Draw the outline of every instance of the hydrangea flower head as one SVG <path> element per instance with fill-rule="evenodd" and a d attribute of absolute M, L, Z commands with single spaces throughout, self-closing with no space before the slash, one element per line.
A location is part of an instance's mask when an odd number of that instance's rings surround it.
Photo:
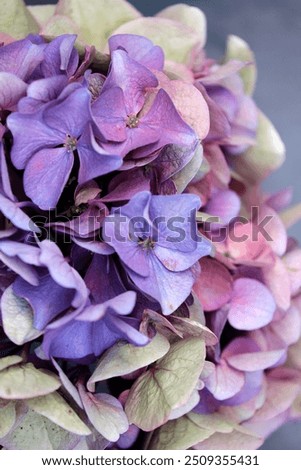
<path fill-rule="evenodd" d="M 284 145 L 269 119 L 258 109 L 252 97 L 256 76 L 255 57 L 246 42 L 231 35 L 222 64 L 205 56 L 206 20 L 201 10 L 181 4 L 164 9 L 153 18 L 145 18 L 125 0 L 59 0 L 55 7 L 26 7 L 22 0 L 10 0 L 1 20 L 0 75 L 0 255 L 1 262 L 0 383 L 1 446 L 5 449 L 163 449 L 256 449 L 278 425 L 300 417 L 301 369 L 301 251 L 296 241 L 287 235 L 287 228 L 300 218 L 300 206 L 287 210 L 292 195 L 289 189 L 266 195 L 260 183 L 284 161 Z"/>

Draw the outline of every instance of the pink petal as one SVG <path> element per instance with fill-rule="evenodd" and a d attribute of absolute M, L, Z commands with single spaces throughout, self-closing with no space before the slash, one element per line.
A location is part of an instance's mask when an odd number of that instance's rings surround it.
<path fill-rule="evenodd" d="M 289 273 L 285 266 L 283 262 L 278 256 L 274 256 L 274 264 L 265 266 L 262 269 L 263 280 L 273 295 L 276 303 L 278 307 L 284 310 L 288 309 L 290 305 L 291 289 L 291 285 Z"/>
<path fill-rule="evenodd" d="M 301 248 L 296 248 L 288 253 L 283 257 L 283 261 L 286 268 L 291 290 L 291 295 L 294 296 L 298 294 L 300 290 L 301 286 Z"/>
<path fill-rule="evenodd" d="M 213 395 L 216 399 L 221 400 L 225 400 L 232 397 L 238 393 L 242 388 L 244 384 L 244 373 L 233 369 L 232 367 L 228 365 L 226 361 L 222 359 L 218 365 L 216 365 L 214 373 L 206 379 L 204 381 L 208 389 Z"/>
<path fill-rule="evenodd" d="M 194 129 L 200 139 L 203 140 L 207 135 L 209 131 L 209 126 L 210 122 L 208 106 L 200 91 L 192 84 L 177 80 L 170 80 L 163 72 L 154 72 L 159 82 L 159 86 L 165 90 L 172 100 L 177 110 L 184 121 Z"/>
<path fill-rule="evenodd" d="M 256 224 L 262 224 L 262 221 L 266 218 L 271 220 L 264 225 L 264 229 L 267 233 L 267 241 L 269 245 L 276 255 L 282 256 L 285 253 L 287 245 L 287 236 L 286 229 L 281 219 L 277 213 L 271 208 L 266 205 L 262 205 L 258 210 L 258 217 L 255 213 L 253 222 Z"/>
<path fill-rule="evenodd" d="M 204 155 L 209 163 L 211 172 L 213 173 L 215 178 L 219 183 L 221 187 L 227 187 L 230 181 L 231 177 L 230 173 L 230 169 L 227 163 L 224 155 L 221 149 L 218 145 L 212 145 L 206 144 L 204 151 Z"/>
<path fill-rule="evenodd" d="M 245 223 L 236 223 L 234 227 L 230 230 L 229 236 L 226 242 L 226 250 L 230 257 L 234 259 L 236 263 L 241 264 L 248 265 L 261 266 L 267 264 L 271 264 L 273 260 L 271 249 L 261 233 L 259 232 L 257 237 L 257 229 L 250 221 Z"/>
<path fill-rule="evenodd" d="M 268 374 L 267 379 L 267 396 L 264 404 L 261 409 L 257 411 L 257 412 L 251 421 L 253 423 L 260 422 L 272 419 L 279 415 L 290 407 L 296 397 L 300 392 L 300 378 L 293 374 L 283 368 Z"/>
<path fill-rule="evenodd" d="M 217 229 L 221 226 L 227 225 L 239 214 L 240 208 L 240 200 L 238 196 L 234 191 L 228 190 L 219 190 L 214 194 L 206 205 L 205 211 L 210 215 L 217 216 L 221 219 L 221 223 L 211 223 L 210 226 L 211 230 Z"/>
<path fill-rule="evenodd" d="M 215 260 L 207 257 L 200 260 L 201 272 L 196 281 L 193 288 L 205 311 L 212 311 L 220 308 L 230 300 L 232 289 L 232 278 L 229 272 L 222 264 Z"/>
<path fill-rule="evenodd" d="M 254 279 L 246 278 L 241 278 L 234 281 L 233 295 L 230 304 L 228 318 L 229 321 L 232 326 L 240 330 L 254 330 L 266 325 L 271 321 L 276 307 L 274 299 L 268 289 L 260 282 Z"/>
<path fill-rule="evenodd" d="M 287 207 L 291 203 L 293 194 L 292 188 L 285 188 L 273 194 L 266 200 L 266 204 L 270 207 L 277 212 L 278 212 L 282 210 Z"/>
<path fill-rule="evenodd" d="M 251 372 L 263 370 L 272 366 L 277 363 L 282 356 L 284 351 L 283 349 L 271 351 L 261 351 L 258 345 L 250 338 L 237 338 L 230 343 L 223 352 L 222 356 L 225 358 L 229 365 L 230 365 L 234 368 L 242 371 Z"/>
<path fill-rule="evenodd" d="M 273 321 L 269 326 L 270 330 L 286 345 L 290 345 L 295 343 L 299 340 L 301 333 L 301 318 L 298 310 L 295 305 L 292 305 L 283 316 L 279 321 Z"/>

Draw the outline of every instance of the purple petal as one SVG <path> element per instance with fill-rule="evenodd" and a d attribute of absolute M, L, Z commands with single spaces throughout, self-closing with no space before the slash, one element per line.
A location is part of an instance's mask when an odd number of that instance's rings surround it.
<path fill-rule="evenodd" d="M 222 110 L 226 116 L 229 122 L 232 122 L 237 112 L 238 106 L 238 101 L 234 94 L 226 88 L 221 86 L 206 86 L 206 90 L 209 96 Z"/>
<path fill-rule="evenodd" d="M 124 95 L 122 89 L 116 86 L 115 87 L 109 88 L 100 94 L 99 98 L 93 103 L 92 110 L 92 114 L 97 125 L 101 133 L 107 140 L 119 142 L 125 141 L 127 137 L 126 128 L 126 123 L 127 115 L 125 107 Z"/>
<path fill-rule="evenodd" d="M 0 143 L 0 187 L 3 194 L 4 195 L 12 201 L 17 201 L 16 197 L 13 193 L 11 186 L 10 177 L 8 170 L 7 163 L 2 143 Z M 0 131 L 0 136 L 1 134 L 1 129 Z M 4 134 L 4 129 L 3 132 Z M 1 138 L 2 140 L 2 135 Z"/>
<path fill-rule="evenodd" d="M 46 126 L 43 121 L 42 112 L 32 114 L 12 113 L 7 119 L 7 125 L 13 135 L 13 144 L 11 156 L 14 165 L 19 169 L 24 169 L 30 157 L 40 149 L 48 147 L 54 147 L 62 143 L 62 134 Z M 27 132 L 23 132 L 25 128 Z"/>
<path fill-rule="evenodd" d="M 93 135 L 91 127 L 88 125 L 78 143 L 78 151 L 80 162 L 80 166 L 78 178 L 79 184 L 82 184 L 92 179 L 117 170 L 122 165 L 122 159 L 117 155 L 105 153 L 101 147 L 97 143 Z"/>
<path fill-rule="evenodd" d="M 40 262 L 47 267 L 51 276 L 57 284 L 68 289 L 73 289 L 77 292 L 72 303 L 73 307 L 78 308 L 86 303 L 88 292 L 84 281 L 76 270 L 70 266 L 68 262 L 64 258 L 60 250 L 56 244 L 48 240 L 43 240 L 40 244 L 41 253 L 40 256 Z"/>
<path fill-rule="evenodd" d="M 117 201 L 127 201 L 133 198 L 137 193 L 150 190 L 150 181 L 145 174 L 144 169 L 135 169 L 125 172 L 121 172 L 117 175 L 110 181 L 108 193 L 107 195 L 101 198 L 101 200 L 106 202 Z"/>
<path fill-rule="evenodd" d="M 122 315 L 126 315 L 130 314 L 133 310 L 136 302 L 136 292 L 129 291 L 121 294 L 103 303 L 104 304 L 94 305 L 92 310 L 88 307 L 80 314 L 78 315 L 77 319 L 84 321 L 92 322 L 96 321 L 100 319 L 105 315 L 107 310 L 112 310 L 117 314 Z"/>
<path fill-rule="evenodd" d="M 79 246 L 90 252 L 102 255 L 109 255 L 114 253 L 114 249 L 107 244 L 103 242 L 97 241 L 84 241 L 77 238 L 73 238 L 74 243 L 75 243 Z"/>
<path fill-rule="evenodd" d="M 177 249 L 177 242 L 174 242 L 175 249 L 167 248 L 163 247 L 158 244 L 154 247 L 153 251 L 154 255 L 158 258 L 165 268 L 173 272 L 180 272 L 188 269 L 192 266 L 203 256 L 210 254 L 212 247 L 209 241 L 207 244 L 206 242 L 202 243 L 199 242 L 194 250 L 188 252 L 184 252 Z"/>
<path fill-rule="evenodd" d="M 0 258 L 2 262 L 6 266 L 12 271 L 22 277 L 24 280 L 33 285 L 38 285 L 39 281 L 38 280 L 38 275 L 33 267 L 25 263 L 16 256 L 8 256 L 1 252 L 0 253 Z"/>
<path fill-rule="evenodd" d="M 107 243 L 112 246 L 118 255 L 127 266 L 142 276 L 149 276 L 149 261 L 148 252 L 137 242 L 137 234 L 134 240 L 131 239 L 131 234 L 133 230 L 131 227 L 130 220 L 126 218 L 123 214 L 119 215 L 116 213 L 105 218 L 104 225 L 104 238 Z M 141 230 L 145 232 L 145 228 Z M 132 234 L 133 237 L 136 234 Z"/>
<path fill-rule="evenodd" d="M 85 282 L 91 294 L 92 299 L 94 304 L 101 304 L 116 297 L 125 292 L 125 289 L 120 279 L 118 270 L 111 257 L 99 255 L 94 255 L 90 265 L 85 276 Z"/>
<path fill-rule="evenodd" d="M 57 75 L 61 73 L 65 73 L 69 76 L 73 75 L 77 68 L 79 59 L 78 54 L 74 46 L 76 39 L 76 35 L 65 34 L 58 37 L 53 40 L 45 47 L 44 52 L 44 59 L 41 65 L 41 70 L 44 77 L 49 77 Z"/>
<path fill-rule="evenodd" d="M 8 110 L 12 110 L 12 109 L 22 97 L 26 94 L 26 90 L 27 86 L 25 82 L 13 74 L 4 72 L 0 72 L 0 108 Z"/>
<path fill-rule="evenodd" d="M 116 34 L 118 35 L 111 36 L 108 41 L 110 50 L 111 53 L 116 50 L 120 48 L 126 50 L 130 57 L 146 67 L 152 69 L 163 70 L 164 64 L 164 53 L 161 47 L 153 45 L 152 41 L 151 41 L 145 37 L 136 35 L 128 34 Z"/>
<path fill-rule="evenodd" d="M 50 223 L 49 226 L 54 228 L 60 232 L 69 234 L 74 237 L 85 238 L 92 237 L 95 235 L 97 235 L 102 225 L 103 220 L 107 211 L 104 205 L 102 209 L 96 206 L 90 205 L 83 213 L 66 222 L 62 222 Z"/>
<path fill-rule="evenodd" d="M 16 41 L 0 48 L 0 71 L 3 71 L 17 75 L 21 79 L 26 81 L 37 67 L 42 61 L 44 57 L 43 52 L 43 48 L 34 44 L 28 39 L 25 39 L 20 41 Z"/>
<path fill-rule="evenodd" d="M 229 321 L 232 326 L 240 330 L 252 330 L 260 328 L 268 324 L 272 319 L 276 307 L 274 299 L 268 289 L 260 282 L 254 279 L 244 278 L 240 278 L 235 281 L 233 287 L 233 294 L 230 303 L 228 318 Z"/>
<path fill-rule="evenodd" d="M 256 131 L 258 123 L 258 111 L 256 106 L 253 100 L 248 96 L 242 96 L 240 99 L 238 111 L 237 112 L 235 118 L 232 123 L 232 131 L 230 136 L 226 138 L 224 142 L 227 146 L 227 150 L 234 155 L 238 155 L 245 151 L 248 147 L 256 142 Z"/>
<path fill-rule="evenodd" d="M 205 141 L 209 143 L 222 141 L 225 137 L 229 135 L 231 131 L 231 127 L 228 119 L 226 115 L 220 106 L 207 94 L 206 89 L 199 83 L 194 84 L 202 94 L 207 104 L 209 109 L 210 119 L 210 127 L 208 135 L 206 137 Z"/>
<path fill-rule="evenodd" d="M 200 206 L 200 200 L 197 196 L 189 194 L 180 194 L 182 195 L 159 196 L 153 196 L 150 201 L 149 208 L 149 216 L 155 227 L 158 227 L 159 234 L 158 237 L 158 242 L 160 246 L 175 249 L 187 253 L 192 250 L 196 250 L 197 246 L 203 244 L 197 238 L 197 228 L 195 220 L 195 212 Z M 206 243 L 204 238 L 204 250 L 208 255 L 210 251 L 205 248 Z M 180 232 L 175 231 L 175 227 L 179 227 Z"/>
<path fill-rule="evenodd" d="M 19 278 L 14 282 L 13 287 L 14 293 L 18 296 L 26 299 L 33 309 L 34 315 L 34 327 L 40 330 L 43 330 L 49 322 L 66 309 L 71 306 L 72 300 L 74 296 L 74 290 L 64 288 L 55 283 L 49 275 L 41 277 L 38 287 L 32 286 L 20 278 Z"/>
<path fill-rule="evenodd" d="M 90 107 L 91 96 L 88 90 L 84 87 L 80 87 L 71 92 L 62 102 L 60 98 L 57 103 L 50 104 L 45 110 L 43 114 L 43 118 L 46 125 L 54 129 L 62 135 L 67 135 L 68 134 L 76 138 L 80 136 L 87 123 L 92 120 L 91 116 Z"/>
<path fill-rule="evenodd" d="M 17 203 L 11 201 L 0 194 L 0 210 L 6 218 L 10 220 L 14 226 L 26 231 L 33 231 L 39 234 L 40 229 L 33 223 L 29 216 L 22 211 L 18 206 Z"/>
<path fill-rule="evenodd" d="M 24 263 L 28 263 L 30 265 L 41 266 L 40 257 L 40 249 L 35 246 L 29 244 L 21 243 L 13 241 L 5 240 L 0 242 L 0 250 L 5 254 L 10 257 L 14 257 L 16 256 L 21 259 Z"/>
<path fill-rule="evenodd" d="M 120 318 L 114 315 L 110 315 L 110 325 L 113 325 L 118 332 L 121 338 L 122 338 L 138 346 L 143 346 L 149 343 L 149 338 L 143 334 L 139 332 L 137 328 L 133 327 L 130 323 L 130 319 L 124 318 Z"/>
<path fill-rule="evenodd" d="M 64 76 L 54 76 L 48 78 L 37 80 L 33 82 L 28 86 L 27 93 L 27 98 L 21 100 L 18 106 L 18 110 L 22 113 L 31 113 L 37 111 L 42 105 L 58 98 L 58 97 L 64 88 L 67 84 L 67 78 Z"/>
<path fill-rule="evenodd" d="M 41 150 L 31 158 L 26 167 L 24 174 L 24 188 L 27 195 L 36 204 L 42 209 L 47 210 L 55 207 L 68 180 L 73 164 L 74 159 L 72 153 L 68 152 L 66 148 L 62 147 L 63 148 L 47 149 Z"/>
<path fill-rule="evenodd" d="M 163 314 L 167 315 L 172 313 L 184 302 L 191 292 L 197 273 L 192 269 L 180 272 L 169 272 L 154 255 L 149 256 L 150 272 L 148 277 L 144 277 L 137 274 L 133 271 L 128 271 L 130 277 L 136 286 L 143 292 L 149 295 L 160 303 L 162 308 Z"/>
<path fill-rule="evenodd" d="M 131 58 L 125 51 L 119 50 L 114 50 L 111 55 L 111 66 L 109 75 L 104 85 L 104 90 L 113 86 L 119 86 L 124 92 L 125 103 L 127 114 L 137 114 L 143 106 L 144 100 L 145 89 L 158 87 L 158 79 L 148 69 Z"/>
<path fill-rule="evenodd" d="M 93 354 L 98 357 L 107 349 L 111 347 L 117 341 L 123 339 L 123 335 L 121 335 L 118 329 L 112 329 L 112 325 L 105 320 L 107 319 L 103 319 L 91 324 L 92 334 L 92 342 Z"/>
<path fill-rule="evenodd" d="M 46 330 L 42 346 L 43 350 L 47 357 L 54 357 L 72 359 L 88 358 L 93 356 L 92 339 L 92 324 L 85 322 L 72 321 L 63 327 L 51 330 Z"/>

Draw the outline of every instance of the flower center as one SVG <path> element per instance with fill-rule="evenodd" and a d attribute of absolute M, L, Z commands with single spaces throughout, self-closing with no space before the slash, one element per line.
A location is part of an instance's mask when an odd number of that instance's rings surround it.
<path fill-rule="evenodd" d="M 74 137 L 69 134 L 66 135 L 66 139 L 64 145 L 68 152 L 72 152 L 76 150 L 77 146 L 77 138 Z"/>
<path fill-rule="evenodd" d="M 138 127 L 139 121 L 138 117 L 135 115 L 129 115 L 127 118 L 126 122 L 126 126 L 129 128 L 134 128 Z"/>
<path fill-rule="evenodd" d="M 154 248 L 155 244 L 155 243 L 150 237 L 146 237 L 148 238 L 138 240 L 138 243 L 142 248 L 146 250 L 150 250 Z"/>
<path fill-rule="evenodd" d="M 89 85 L 88 88 L 92 96 L 92 102 L 96 100 L 99 96 L 103 85 L 103 80 L 98 76 L 92 76 L 89 81 Z"/>

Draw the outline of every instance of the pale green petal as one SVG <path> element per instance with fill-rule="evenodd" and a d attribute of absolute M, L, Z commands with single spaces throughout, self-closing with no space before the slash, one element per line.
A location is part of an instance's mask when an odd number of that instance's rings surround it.
<path fill-rule="evenodd" d="M 107 40 L 113 31 L 121 25 L 125 23 L 141 16 L 139 12 L 129 3 L 124 0 L 59 0 L 56 10 L 56 14 L 65 16 L 69 18 L 78 26 L 80 33 L 80 37 L 85 43 L 95 45 L 98 50 L 103 50 Z"/>
<path fill-rule="evenodd" d="M 301 220 L 301 203 L 299 203 L 287 209 L 280 213 L 280 217 L 284 225 L 287 229 L 289 228 Z"/>
<path fill-rule="evenodd" d="M 169 416 L 169 420 L 174 420 L 179 418 L 193 410 L 198 403 L 199 403 L 200 399 L 199 391 L 197 389 L 195 390 L 194 390 L 189 398 L 185 404 L 180 406 L 180 407 L 173 409 L 170 415 Z"/>
<path fill-rule="evenodd" d="M 181 170 L 175 174 L 172 178 L 175 184 L 178 193 L 182 193 L 186 188 L 188 184 L 195 176 L 199 170 L 201 166 L 203 157 L 203 147 L 200 145 L 198 145 L 194 154 L 192 158 L 186 166 Z"/>
<path fill-rule="evenodd" d="M 45 5 L 31 5 L 27 7 L 29 11 L 35 19 L 40 26 L 44 25 L 50 18 L 50 17 L 54 15 L 55 9 L 55 5 L 47 4 Z"/>
<path fill-rule="evenodd" d="M 199 337 L 203 339 L 207 345 L 211 346 L 217 344 L 218 340 L 216 336 L 210 329 L 198 322 L 187 318 L 179 317 L 171 315 L 169 316 L 169 320 L 180 333 L 182 333 L 183 337 L 188 337 L 190 336 Z"/>
<path fill-rule="evenodd" d="M 16 39 L 22 39 L 30 33 L 36 33 L 40 30 L 38 24 L 30 12 L 27 8 L 23 0 L 1 0 L 0 30 L 2 32 L 8 34 Z"/>
<path fill-rule="evenodd" d="M 169 349 L 169 343 L 163 335 L 157 334 L 147 346 L 139 347 L 129 344 L 121 343 L 117 343 L 103 354 L 93 374 L 88 382 L 88 389 L 92 391 L 93 387 L 92 384 L 114 377 L 129 374 L 156 361 L 165 355 Z"/>
<path fill-rule="evenodd" d="M 166 59 L 179 63 L 183 63 L 186 64 L 190 62 L 191 54 L 193 50 L 199 43 L 199 37 L 192 28 L 175 21 L 166 18 L 152 17 L 154 18 L 147 17 L 149 18 L 139 18 L 124 24 L 111 33 L 113 34 L 135 34 L 142 35 L 152 40 L 155 45 L 161 46 L 164 51 Z"/>
<path fill-rule="evenodd" d="M 127 431 L 129 426 L 127 417 L 120 402 L 114 397 L 108 394 L 103 393 L 97 394 L 93 394 L 85 391 L 84 387 L 80 385 L 79 391 L 85 410 L 90 421 L 98 432 L 107 439 L 112 442 L 115 442 L 119 439 L 120 435 Z"/>
<path fill-rule="evenodd" d="M 4 292 L 1 299 L 1 306 L 3 329 L 10 340 L 17 345 L 21 345 L 34 339 L 41 335 L 42 331 L 36 330 L 33 326 L 33 311 L 29 303 L 24 299 L 19 297 L 14 294 L 12 286 L 9 286 Z"/>
<path fill-rule="evenodd" d="M 227 434 L 220 433 L 216 433 L 211 436 L 207 439 L 193 446 L 195 448 L 193 449 L 204 450 L 251 450 L 258 449 L 263 442 L 263 438 L 255 435 L 240 427 L 241 430 L 234 430 Z"/>
<path fill-rule="evenodd" d="M 78 435 L 90 435 L 91 433 L 90 429 L 85 425 L 75 412 L 62 397 L 59 393 L 55 392 L 48 395 L 31 399 L 26 401 L 29 408 L 53 422 L 64 429 Z"/>
<path fill-rule="evenodd" d="M 141 375 L 135 382 L 130 391 L 126 404 L 125 409 L 130 422 L 135 424 L 140 428 L 146 431 L 151 431 L 166 422 L 172 410 L 178 408 L 186 403 L 196 386 L 204 364 L 205 358 L 205 345 L 204 341 L 198 338 L 189 338 L 175 343 L 171 346 L 169 352 L 160 360 L 156 363 L 154 367 Z"/>
<path fill-rule="evenodd" d="M 189 419 L 188 414 L 176 420 L 169 421 L 154 432 L 148 447 L 151 450 L 184 450 L 189 448 L 201 441 L 206 439 L 212 435 L 213 431 L 198 427 L 194 422 Z"/>
<path fill-rule="evenodd" d="M 244 62 L 250 62 L 250 64 L 242 69 L 239 73 L 244 83 L 244 87 L 246 95 L 252 95 L 256 84 L 257 72 L 255 57 L 253 52 L 245 41 L 239 37 L 234 35 L 231 35 L 228 37 L 224 62 L 235 59 Z"/>
<path fill-rule="evenodd" d="M 0 440 L 0 444 L 6 449 L 19 450 L 60 450 L 73 449 L 80 442 L 81 436 L 69 433 L 46 418 L 30 410 L 24 415 L 24 416 L 16 428 L 15 428 L 4 438 Z"/>
<path fill-rule="evenodd" d="M 234 424 L 229 421 L 220 414 L 219 413 L 215 413 L 204 415 L 199 414 L 195 413 L 189 413 L 188 415 L 189 419 L 195 423 L 198 427 L 206 429 L 215 432 L 226 433 L 230 433 L 233 429 Z"/>
<path fill-rule="evenodd" d="M 64 34 L 79 34 L 79 28 L 69 17 L 62 15 L 58 15 L 56 14 L 50 18 L 42 28 L 42 34 L 47 37 L 48 36 L 52 38 Z"/>
<path fill-rule="evenodd" d="M 166 8 L 159 12 L 156 16 L 170 19 L 178 22 L 191 28 L 198 35 L 200 46 L 203 47 L 205 46 L 207 35 L 207 23 L 205 14 L 199 8 L 191 6 L 184 4 L 176 4 Z"/>
<path fill-rule="evenodd" d="M 148 448 L 155 450 L 162 450 L 185 449 L 192 447 L 196 449 L 255 449 L 262 443 L 262 439 L 250 432 L 246 429 L 228 420 L 219 413 L 215 413 L 208 415 L 201 415 L 194 413 L 189 413 L 175 421 L 170 421 L 154 432 L 150 441 Z"/>
<path fill-rule="evenodd" d="M 283 164 L 285 157 L 285 147 L 278 133 L 273 125 L 265 115 L 260 112 L 259 115 L 259 122 L 256 140 L 256 144 L 250 148 L 243 154 L 234 159 L 234 168 L 239 175 L 243 176 L 245 180 L 251 184 L 257 183 L 263 180 L 272 172 L 279 168 Z"/>
<path fill-rule="evenodd" d="M 53 374 L 36 369 L 31 362 L 27 364 L 18 365 L 5 369 L 0 372 L 0 397 L 6 399 L 23 399 L 46 395 L 58 389 L 61 385 L 61 384 L 57 377 Z"/>
<path fill-rule="evenodd" d="M 15 403 L 13 402 L 8 402 L 5 407 L 0 407 L 0 438 L 1 438 L 8 434 L 15 422 L 16 416 Z"/>
<path fill-rule="evenodd" d="M 1 371 L 11 366 L 19 363 L 23 361 L 22 357 L 15 355 L 11 355 L 13 356 L 8 356 L 0 359 L 0 371 Z"/>

